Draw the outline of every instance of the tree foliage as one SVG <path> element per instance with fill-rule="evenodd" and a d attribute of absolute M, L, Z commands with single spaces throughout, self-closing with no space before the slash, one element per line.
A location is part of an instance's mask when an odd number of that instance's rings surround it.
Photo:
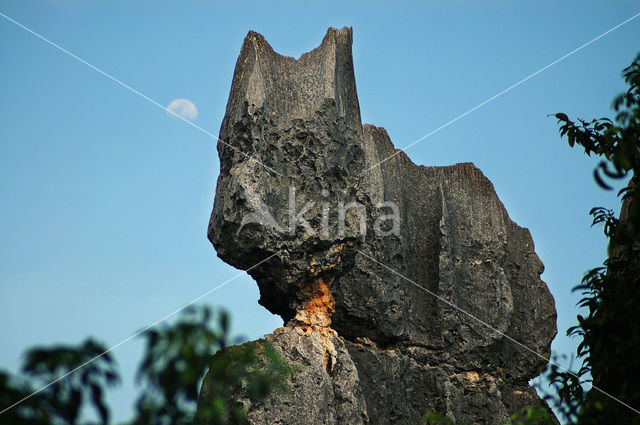
<path fill-rule="evenodd" d="M 504 425 L 553 425 L 555 424 L 551 417 L 549 410 L 546 406 L 528 406 L 523 408 L 511 416 L 510 421 Z M 428 425 L 466 425 L 466 422 L 457 422 L 446 416 L 438 414 L 434 412 L 431 412 L 423 417 L 423 422 Z"/>
<path fill-rule="evenodd" d="M 176 323 L 169 325 L 161 325 L 144 332 L 145 348 L 137 375 L 140 391 L 135 404 L 135 417 L 123 425 L 184 425 L 194 423 L 200 384 L 208 369 L 212 375 L 208 397 L 200 401 L 198 421 L 210 425 L 226 423 L 231 419 L 240 422 L 244 417 L 243 408 L 229 404 L 231 390 L 240 387 L 247 388 L 251 397 L 257 399 L 267 396 L 271 391 L 283 388 L 284 378 L 295 370 L 286 364 L 278 352 L 267 343 L 260 343 L 260 352 L 250 343 L 224 350 L 229 344 L 229 315 L 223 311 L 216 313 L 206 307 L 185 309 Z M 33 348 L 26 353 L 21 377 L 0 371 L 0 408 L 4 409 L 23 399 L 19 404 L 0 415 L 0 425 L 106 425 L 111 423 L 110 412 L 105 393 L 120 381 L 116 363 L 105 347 L 91 338 L 80 344 Z"/>
<path fill-rule="evenodd" d="M 63 345 L 50 348 L 35 348 L 27 352 L 22 369 L 23 375 L 20 379 L 5 372 L 0 372 L 0 403 L 4 408 L 24 399 L 22 403 L 0 415 L 0 423 L 5 424 L 24 425 L 28 424 L 39 425 L 75 425 L 81 423 L 81 415 L 84 406 L 91 406 L 101 425 L 108 424 L 110 417 L 105 398 L 106 389 L 115 385 L 120 381 L 114 360 L 101 344 L 92 339 L 88 339 L 77 346 Z M 60 380 L 56 379 L 77 369 L 77 371 Z M 34 394 L 35 389 L 42 389 Z M 92 362 L 86 363 L 94 358 Z"/>
<path fill-rule="evenodd" d="M 640 174 L 640 55 L 623 71 L 623 78 L 630 88 L 613 100 L 614 119 L 572 120 L 564 113 L 555 114 L 560 126 L 560 135 L 566 137 L 570 146 L 581 146 L 586 154 L 599 157 L 600 161 L 594 172 L 595 181 L 602 189 L 613 190 L 613 181 L 622 181 L 624 186 L 618 193 L 622 201 L 619 218 L 612 210 L 600 207 L 592 209 L 593 225 L 601 225 L 609 242 L 608 257 L 603 264 L 588 271 L 575 289 L 583 294 L 578 306 L 585 308 L 587 314 L 577 316 L 578 324 L 566 332 L 580 339 L 576 357 L 582 362 L 580 369 L 574 374 L 563 371 L 552 365 L 549 370 L 549 375 L 558 392 L 556 403 L 569 423 L 582 424 L 607 424 L 611 423 L 640 424 L 640 380 L 640 361 L 636 351 L 640 344 L 640 330 L 637 316 L 640 311 L 640 188 L 638 181 Z M 594 387 L 585 391 L 582 382 L 592 383 Z"/>

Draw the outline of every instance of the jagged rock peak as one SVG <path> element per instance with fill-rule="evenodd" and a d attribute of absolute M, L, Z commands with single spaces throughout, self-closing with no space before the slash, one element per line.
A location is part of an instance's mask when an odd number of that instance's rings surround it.
<path fill-rule="evenodd" d="M 251 30 L 245 38 L 236 67 L 227 112 L 231 114 L 241 113 L 246 106 L 251 113 L 256 108 L 265 107 L 273 117 L 298 118 L 302 119 L 315 113 L 327 99 L 333 99 L 340 116 L 356 125 L 360 125 L 360 115 L 356 91 L 351 50 L 352 42 L 352 29 L 347 27 L 340 29 L 330 28 L 319 47 L 302 55 L 298 60 L 276 53 L 262 35 Z"/>
<path fill-rule="evenodd" d="M 275 53 L 262 36 L 253 32 L 247 34 L 237 63 L 218 145 L 221 166 L 208 235 L 222 260 L 254 276 L 260 290 L 260 304 L 284 319 L 286 326 L 267 338 L 292 362 L 303 365 L 290 383 L 294 393 L 289 398 L 275 397 L 266 404 L 252 405 L 239 393 L 235 399 L 245 404 L 252 424 L 293 423 L 297 410 L 307 409 L 313 423 L 416 423 L 431 409 L 474 424 L 499 424 L 524 405 L 542 403 L 528 383 L 543 367 L 556 331 L 554 300 L 540 276 L 544 267 L 536 254 L 530 232 L 511 221 L 491 182 L 471 162 L 439 167 L 416 166 L 404 153 L 396 150 L 384 128 L 361 124 L 353 67 L 351 28 L 330 29 L 319 47 L 295 60 Z M 512 343 L 511 338 L 524 343 L 538 355 Z"/>

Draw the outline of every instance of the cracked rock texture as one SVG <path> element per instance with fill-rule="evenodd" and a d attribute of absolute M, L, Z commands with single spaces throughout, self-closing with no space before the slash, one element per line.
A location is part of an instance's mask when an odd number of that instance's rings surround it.
<path fill-rule="evenodd" d="M 528 231 L 510 220 L 490 181 L 471 162 L 441 167 L 417 166 L 393 146 L 384 128 L 361 124 L 351 53 L 352 29 L 330 29 L 319 47 L 297 59 L 277 55 L 261 35 L 251 32 L 247 35 L 238 60 L 218 146 L 221 165 L 208 235 L 219 255 L 226 263 L 248 271 L 260 286 L 260 304 L 283 318 L 287 326 L 268 338 L 287 360 L 302 366 L 290 383 L 292 391 L 255 406 L 244 400 L 252 424 L 338 423 L 415 424 L 430 410 L 473 424 L 500 424 L 521 407 L 542 402 L 527 382 L 542 370 L 556 331 L 554 300 L 540 277 L 543 267 Z M 394 211 L 389 202 L 397 207 L 397 221 L 388 218 Z"/>

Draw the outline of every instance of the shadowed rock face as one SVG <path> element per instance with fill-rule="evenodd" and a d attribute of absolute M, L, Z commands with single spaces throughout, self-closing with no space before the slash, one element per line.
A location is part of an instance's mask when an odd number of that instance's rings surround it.
<path fill-rule="evenodd" d="M 270 338 L 289 361 L 306 363 L 290 386 L 297 393 L 296 382 L 305 382 L 304 391 L 312 395 L 275 398 L 265 405 L 254 406 L 244 400 L 252 423 L 294 423 L 295 411 L 311 404 L 326 416 L 308 423 L 415 423 L 430 409 L 473 423 L 498 424 L 523 405 L 541 403 L 527 382 L 541 370 L 556 332 L 554 301 L 540 276 L 543 269 L 528 231 L 512 222 L 489 181 L 471 162 L 443 167 L 415 166 L 403 152 L 396 151 L 384 128 L 361 124 L 351 53 L 352 31 L 330 29 L 319 47 L 296 60 L 276 54 L 260 34 L 248 33 L 238 60 L 218 146 L 221 168 L 208 234 L 221 259 L 249 272 L 259 284 L 262 306 L 282 316 L 287 326 Z M 325 355 L 315 355 L 315 338 L 324 340 Z M 393 210 L 385 201 L 397 206 L 397 222 L 385 216 Z M 343 364 L 342 376 L 325 365 Z M 308 384 L 327 381 L 334 389 L 325 393 L 323 384 Z M 526 343 L 528 351 L 504 336 Z M 325 395 L 314 399 L 313 390 Z"/>

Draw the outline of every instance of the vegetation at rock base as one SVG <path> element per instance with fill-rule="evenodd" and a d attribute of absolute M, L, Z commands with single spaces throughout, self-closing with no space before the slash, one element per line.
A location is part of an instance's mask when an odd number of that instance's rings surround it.
<path fill-rule="evenodd" d="M 538 406 L 529 406 L 522 409 L 513 415 L 511 417 L 507 425 L 555 425 L 546 407 Z M 434 412 L 429 412 L 423 419 L 424 423 L 430 425 L 467 425 L 467 422 L 457 422 L 446 416 L 440 415 Z"/>
<path fill-rule="evenodd" d="M 214 375 L 215 385 L 211 387 L 207 399 L 200 402 L 199 413 L 208 425 L 227 423 L 230 418 L 240 422 L 245 415 L 241 406 L 229 405 L 227 396 L 230 389 L 243 385 L 254 400 L 265 397 L 272 391 L 282 389 L 284 379 L 294 369 L 285 364 L 278 352 L 265 341 L 258 350 L 251 344 L 236 346 L 222 352 L 229 344 L 229 316 L 225 311 L 215 312 L 206 307 L 186 309 L 174 324 L 157 326 L 142 333 L 146 345 L 137 375 L 140 391 L 136 401 L 134 419 L 120 425 L 176 425 L 193 423 L 201 380 L 209 368 Z M 106 425 L 112 423 L 106 392 L 119 383 L 120 379 L 115 360 L 105 347 L 91 338 L 77 345 L 62 345 L 48 348 L 40 347 L 30 349 L 25 356 L 21 377 L 0 371 L 0 405 L 3 409 L 23 399 L 25 400 L 0 415 L 0 425 Z"/>

